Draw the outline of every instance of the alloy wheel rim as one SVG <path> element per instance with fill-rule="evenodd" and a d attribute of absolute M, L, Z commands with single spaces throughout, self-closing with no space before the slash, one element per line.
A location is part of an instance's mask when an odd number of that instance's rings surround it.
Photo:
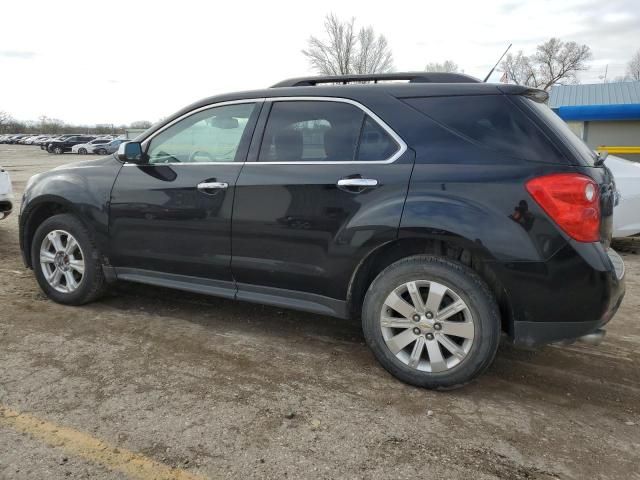
<path fill-rule="evenodd" d="M 385 299 L 380 316 L 380 326 L 386 346 L 397 359 L 410 368 L 420 371 L 435 373 L 447 371 L 455 367 L 465 360 L 473 344 L 475 335 L 475 323 L 468 306 L 454 290 L 438 282 L 425 280 L 419 280 L 404 283 L 392 291 Z"/>
<path fill-rule="evenodd" d="M 63 293 L 71 293 L 78 289 L 81 284 L 84 277 L 85 266 L 84 255 L 80 246 L 75 238 L 69 233 L 63 230 L 53 230 L 46 235 L 41 244 L 40 253 L 40 265 L 45 278 L 49 285 L 57 291 Z"/>

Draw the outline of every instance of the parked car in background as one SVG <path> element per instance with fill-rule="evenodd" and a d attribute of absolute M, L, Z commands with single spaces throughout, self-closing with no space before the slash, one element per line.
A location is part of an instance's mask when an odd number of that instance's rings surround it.
<path fill-rule="evenodd" d="M 59 135 L 50 137 L 50 138 L 45 140 L 41 145 L 41 149 L 49 151 L 49 145 L 55 141 L 62 141 L 72 136 L 79 135 L 77 134 L 62 134 L 64 135 Z"/>
<path fill-rule="evenodd" d="M 12 212 L 13 206 L 13 197 L 12 186 L 10 176 L 8 172 L 0 166 L 0 220 L 5 218 Z"/>
<path fill-rule="evenodd" d="M 93 153 L 101 155 L 105 155 L 115 153 L 118 149 L 121 144 L 130 140 L 126 139 L 115 139 L 107 144 L 94 147 Z"/>
<path fill-rule="evenodd" d="M 480 375 L 492 362 L 503 332 L 518 344 L 531 345 L 580 339 L 597 345 L 619 307 L 625 292 L 624 263 L 610 247 L 615 190 L 612 173 L 546 104 L 547 92 L 522 86 L 484 83 L 462 74 L 420 72 L 290 79 L 267 89 L 223 95 L 196 102 L 143 133 L 137 141 L 122 143 L 117 155 L 69 165 L 32 177 L 25 187 L 20 218 L 20 244 L 26 266 L 32 268 L 39 285 L 48 297 L 61 304 L 82 305 L 99 297 L 109 281 L 126 280 L 360 320 L 366 342 L 381 365 L 402 381 L 428 388 L 455 388 Z"/>
<path fill-rule="evenodd" d="M 611 171 L 614 177 L 619 197 L 619 204 L 614 208 L 613 223 L 613 237 L 625 237 L 640 234 L 640 163 L 631 161 L 611 155 L 606 158 L 605 164 Z"/>
<path fill-rule="evenodd" d="M 95 139 L 95 136 L 72 136 L 65 139 L 61 140 L 60 139 L 53 141 L 48 144 L 48 152 L 51 153 L 60 154 L 70 152 L 73 146 L 79 144 L 86 143 Z"/>
<path fill-rule="evenodd" d="M 102 138 L 97 138 L 88 142 L 75 145 L 71 148 L 71 152 L 83 155 L 84 154 L 93 153 L 94 148 L 104 145 L 109 144 L 112 140 L 112 138 L 108 138 L 100 137 Z"/>

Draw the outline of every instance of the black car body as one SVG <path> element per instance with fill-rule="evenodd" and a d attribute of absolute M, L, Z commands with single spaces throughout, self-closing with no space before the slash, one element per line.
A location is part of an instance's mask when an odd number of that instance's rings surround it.
<path fill-rule="evenodd" d="M 538 107 L 543 93 L 520 86 L 477 83 L 465 76 L 431 76 L 406 84 L 327 85 L 307 79 L 286 82 L 276 88 L 211 97 L 185 108 L 123 147 L 118 155 L 64 166 L 32 178 L 25 191 L 20 220 L 20 241 L 26 266 L 36 267 L 32 243 L 37 227 L 50 216 L 66 211 L 78 217 L 94 238 L 106 280 L 122 279 L 348 318 L 359 316 L 372 281 L 390 265 L 406 257 L 425 254 L 449 259 L 470 269 L 486 283 L 499 308 L 501 327 L 516 343 L 531 345 L 575 338 L 596 331 L 615 314 L 624 294 L 623 266 L 618 256 L 609 248 L 615 192 L 613 177 L 592 152 L 580 145 Z M 179 158 L 162 150 L 163 161 L 148 163 L 155 154 L 153 139 L 160 139 L 182 122 L 193 122 L 210 108 L 228 106 L 251 109 L 235 152 Z M 569 235 L 533 197 L 530 181 L 552 175 L 576 175 L 597 186 L 598 236 L 581 242 Z M 355 144 L 330 137 L 353 130 Z M 220 129 L 237 127 L 237 118 L 220 120 Z M 324 137 L 324 152 L 315 149 L 315 137 Z"/>
<path fill-rule="evenodd" d="M 52 141 L 47 144 L 47 151 L 51 153 L 61 154 L 63 153 L 70 152 L 72 147 L 75 145 L 86 143 L 95 139 L 95 136 L 85 136 L 79 135 L 77 136 L 71 136 L 63 139 L 59 139 Z"/>

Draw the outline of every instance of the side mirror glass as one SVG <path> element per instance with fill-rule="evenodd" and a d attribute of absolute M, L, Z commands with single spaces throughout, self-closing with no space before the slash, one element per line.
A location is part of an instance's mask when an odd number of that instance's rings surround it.
<path fill-rule="evenodd" d="M 128 163 L 133 163 L 140 164 L 145 163 L 144 156 L 142 149 L 141 143 L 137 142 L 127 142 L 119 145 L 117 156 L 120 161 Z"/>

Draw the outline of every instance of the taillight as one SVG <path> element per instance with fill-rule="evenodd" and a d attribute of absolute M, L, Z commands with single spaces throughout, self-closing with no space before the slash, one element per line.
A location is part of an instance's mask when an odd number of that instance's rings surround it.
<path fill-rule="evenodd" d="M 597 184 L 590 178 L 584 175 L 569 173 L 545 175 L 529 180 L 526 184 L 526 188 L 529 193 L 540 206 L 564 232 L 574 239 L 581 242 L 595 242 L 599 240 L 600 218 L 599 190 Z"/>

